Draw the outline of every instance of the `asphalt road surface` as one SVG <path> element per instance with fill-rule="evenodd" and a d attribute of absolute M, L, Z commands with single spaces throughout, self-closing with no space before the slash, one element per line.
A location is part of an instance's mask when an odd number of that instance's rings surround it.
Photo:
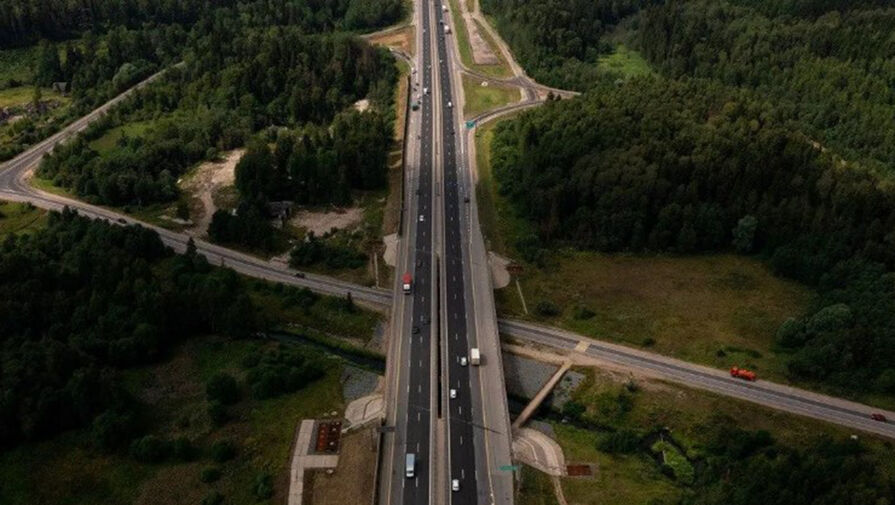
<path fill-rule="evenodd" d="M 445 14 L 439 1 L 434 12 L 438 24 L 437 44 L 441 131 L 441 144 L 443 148 L 443 200 L 444 240 L 442 245 L 444 296 L 443 311 L 445 334 L 444 370 L 443 376 L 447 391 L 447 447 L 449 458 L 450 503 L 458 505 L 473 505 L 478 503 L 478 478 L 475 440 L 473 428 L 477 419 L 473 411 L 470 371 L 472 365 L 468 363 L 470 327 L 467 310 L 467 288 L 463 279 L 467 271 L 464 266 L 464 254 L 461 231 L 467 222 L 465 209 L 461 216 L 461 206 L 465 205 L 460 194 L 458 159 L 457 122 L 454 107 L 456 100 L 453 93 L 452 74 L 444 28 Z M 461 365 L 461 359 L 468 360 L 466 365 Z M 460 488 L 452 485 L 455 480 Z"/>
<path fill-rule="evenodd" d="M 701 366 L 619 345 L 599 341 L 566 331 L 517 321 L 501 320 L 500 325 L 501 332 L 515 338 L 570 352 L 582 341 L 589 344 L 584 353 L 588 356 L 609 362 L 624 368 L 728 396 L 760 404 L 777 409 L 888 437 L 895 438 L 895 413 L 844 400 L 761 380 L 751 382 L 731 377 L 726 371 Z M 889 422 L 872 421 L 870 414 L 875 412 L 882 413 L 888 418 Z"/>

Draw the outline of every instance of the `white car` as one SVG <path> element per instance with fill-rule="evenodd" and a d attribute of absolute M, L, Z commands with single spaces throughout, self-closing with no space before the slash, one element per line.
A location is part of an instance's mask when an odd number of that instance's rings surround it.
<path fill-rule="evenodd" d="M 467 366 L 467 358 L 466 356 L 462 356 L 459 358 L 459 362 L 461 366 Z"/>
<path fill-rule="evenodd" d="M 449 392 L 450 399 L 456 399 L 457 395 L 457 390 L 452 388 L 451 388 Z"/>
<path fill-rule="evenodd" d="M 460 484 L 458 479 L 452 479 L 451 484 L 451 488 L 453 492 L 457 492 L 460 488 Z"/>
<path fill-rule="evenodd" d="M 451 108 L 452 108 L 452 103 L 450 100 L 448 103 L 448 107 Z"/>
<path fill-rule="evenodd" d="M 424 215 L 420 214 L 422 215 L 419 215 L 419 222 L 424 222 Z"/>

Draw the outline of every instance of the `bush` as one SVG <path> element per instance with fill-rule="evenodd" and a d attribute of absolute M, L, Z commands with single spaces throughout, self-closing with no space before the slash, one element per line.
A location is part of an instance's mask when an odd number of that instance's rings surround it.
<path fill-rule="evenodd" d="M 136 422 L 133 413 L 129 412 L 122 412 L 114 410 L 110 410 L 101 414 L 92 422 L 91 435 L 94 442 L 99 448 L 105 451 L 111 451 L 124 447 L 127 442 L 131 440 L 136 431 Z"/>
<path fill-rule="evenodd" d="M 616 432 L 608 434 L 600 438 L 597 444 L 597 449 L 604 452 L 612 454 L 630 454 L 636 452 L 640 445 L 640 437 L 636 432 L 629 430 L 621 430 Z"/>
<path fill-rule="evenodd" d="M 212 377 L 206 385 L 206 393 L 210 401 L 216 401 L 228 406 L 238 401 L 239 393 L 237 382 L 231 375 L 221 372 L 219 372 Z"/>
<path fill-rule="evenodd" d="M 217 491 L 211 491 L 202 499 L 202 505 L 219 505 L 223 503 L 224 499 L 223 495 Z"/>
<path fill-rule="evenodd" d="M 146 463 L 158 463 L 163 461 L 171 455 L 172 451 L 172 446 L 170 442 L 164 439 L 152 435 L 148 435 L 133 441 L 130 447 L 130 453 L 136 460 Z"/>
<path fill-rule="evenodd" d="M 560 309 L 554 302 L 543 300 L 538 302 L 535 309 L 538 314 L 545 317 L 554 317 L 560 315 Z"/>
<path fill-rule="evenodd" d="M 262 472 L 255 477 L 252 488 L 253 493 L 256 498 L 260 500 L 271 498 L 274 493 L 272 476 L 266 472 Z"/>
<path fill-rule="evenodd" d="M 655 345 L 656 341 L 655 339 L 651 337 L 647 337 L 641 341 L 641 346 L 646 347 L 650 347 L 654 345 Z"/>
<path fill-rule="evenodd" d="M 200 476 L 200 480 L 205 483 L 211 483 L 217 481 L 221 476 L 221 470 L 216 467 L 207 467 L 201 470 Z"/>
<path fill-rule="evenodd" d="M 234 458 L 236 454 L 236 448 L 232 442 L 228 440 L 220 440 L 213 443 L 210 450 L 212 459 L 216 462 L 221 463 L 225 462 Z"/>
<path fill-rule="evenodd" d="M 196 456 L 196 449 L 191 440 L 186 437 L 181 436 L 176 438 L 171 445 L 171 454 L 177 461 L 188 462 L 194 460 Z"/>
<path fill-rule="evenodd" d="M 207 411 L 212 424 L 219 427 L 227 423 L 229 416 L 226 406 L 219 402 L 215 401 L 209 404 Z"/>
<path fill-rule="evenodd" d="M 592 318 L 597 314 L 587 307 L 583 306 L 579 306 L 575 308 L 574 318 L 580 320 L 587 320 Z"/>
<path fill-rule="evenodd" d="M 586 410 L 586 407 L 582 404 L 578 402 L 573 400 L 569 400 L 563 405 L 562 412 L 563 416 L 573 420 L 579 420 Z"/>

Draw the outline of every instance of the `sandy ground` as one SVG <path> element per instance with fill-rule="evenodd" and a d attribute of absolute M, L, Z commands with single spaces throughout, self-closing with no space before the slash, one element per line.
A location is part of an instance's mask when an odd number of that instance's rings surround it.
<path fill-rule="evenodd" d="M 318 236 L 322 235 L 330 231 L 334 228 L 339 229 L 343 229 L 351 227 L 359 223 L 363 217 L 363 209 L 359 207 L 352 207 L 350 208 L 338 209 L 326 212 L 315 212 L 304 210 L 297 212 L 295 216 L 291 219 L 291 223 L 296 226 L 302 227 Z"/>
<path fill-rule="evenodd" d="M 383 30 L 382 32 L 371 34 L 367 37 L 371 44 L 397 48 L 408 54 L 413 54 L 414 31 L 412 26 L 408 26 L 394 30 Z"/>
<path fill-rule="evenodd" d="M 233 185 L 235 180 L 235 166 L 245 152 L 242 148 L 224 153 L 222 161 L 206 162 L 200 165 L 193 174 L 181 181 L 180 188 L 196 200 L 196 204 L 191 206 L 191 217 L 194 224 L 187 232 L 192 235 L 200 236 L 205 234 L 212 217 L 217 209 L 213 196 L 220 189 Z"/>
<path fill-rule="evenodd" d="M 397 234 L 393 233 L 382 238 L 385 245 L 385 250 L 383 254 L 383 258 L 386 264 L 394 268 L 396 265 L 397 245 L 398 243 Z"/>
<path fill-rule="evenodd" d="M 501 256 L 493 252 L 489 252 L 489 263 L 491 267 L 492 280 L 494 289 L 500 289 L 509 285 L 511 277 L 507 270 L 507 266 L 512 262 L 507 258 Z"/>
<path fill-rule="evenodd" d="M 341 449 L 338 465 L 333 473 L 329 474 L 325 471 L 315 471 L 306 475 L 305 498 L 304 505 L 331 505 L 364 504 L 370 503 L 375 488 L 373 479 L 376 460 L 375 431 L 371 428 L 342 436 Z"/>
<path fill-rule="evenodd" d="M 472 50 L 472 54 L 474 62 L 479 65 L 495 65 L 500 63 L 499 59 L 490 46 L 481 34 L 475 21 L 471 14 L 464 12 L 463 15 L 467 29 Z"/>

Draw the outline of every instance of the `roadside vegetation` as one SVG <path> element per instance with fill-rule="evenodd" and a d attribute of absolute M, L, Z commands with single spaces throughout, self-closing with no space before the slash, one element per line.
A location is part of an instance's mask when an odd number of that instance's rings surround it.
<path fill-rule="evenodd" d="M 487 82 L 487 85 L 483 85 L 481 79 L 463 74 L 462 79 L 465 100 L 464 107 L 464 118 L 470 119 L 490 110 L 512 103 L 516 102 L 520 99 L 521 95 L 520 91 L 517 87 L 505 86 L 498 84 Z"/>
<path fill-rule="evenodd" d="M 840 496 L 851 496 L 866 504 L 890 495 L 895 489 L 895 474 L 889 441 L 863 435 L 851 439 L 851 431 L 688 388 L 596 369 L 581 369 L 587 377 L 561 412 L 551 414 L 551 424 L 569 463 L 591 463 L 596 470 L 593 478 L 562 478 L 563 491 L 568 502 L 592 505 L 621 503 L 690 504 L 817 503 L 838 502 Z M 791 482 L 811 483 L 793 489 Z"/>
<path fill-rule="evenodd" d="M 41 209 L 39 209 L 30 204 L 25 203 L 9 202 L 0 201 L 0 241 L 5 240 L 7 235 L 27 233 L 38 230 L 46 224 L 47 218 L 47 213 Z"/>
<path fill-rule="evenodd" d="M 321 336 L 361 346 L 368 341 L 381 316 L 357 307 L 351 300 L 323 297 L 302 289 L 242 278 L 228 270 L 213 267 L 192 251 L 177 256 L 164 248 L 155 233 L 136 227 L 120 227 L 82 218 L 70 212 L 44 214 L 17 204 L 2 204 L 4 215 L 28 211 L 47 224 L 30 226 L 27 234 L 7 235 L 0 251 L 0 323 L 3 397 L 0 475 L 7 484 L 0 491 L 0 502 L 14 504 L 47 503 L 197 503 L 223 495 L 229 503 L 256 503 L 284 496 L 291 443 L 297 420 L 343 408 L 339 378 L 342 363 L 309 347 L 277 344 L 253 334 L 257 329 L 281 328 L 301 337 Z"/>
<path fill-rule="evenodd" d="M 512 71 L 493 39 L 481 27 L 477 27 L 484 41 L 490 48 L 499 61 L 495 64 L 479 64 L 475 63 L 467 24 L 460 10 L 458 0 L 447 0 L 453 23 L 456 30 L 452 31 L 452 36 L 456 37 L 458 48 L 463 66 L 495 78 L 503 78 L 512 77 Z"/>

